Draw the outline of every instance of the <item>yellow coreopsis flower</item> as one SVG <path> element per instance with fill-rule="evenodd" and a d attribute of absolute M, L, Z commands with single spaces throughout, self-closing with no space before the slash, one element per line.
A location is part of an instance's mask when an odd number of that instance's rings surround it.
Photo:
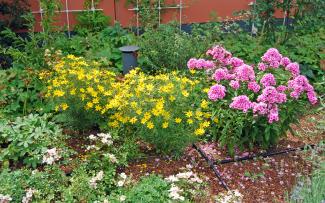
<path fill-rule="evenodd" d="M 134 124 L 135 123 L 137 122 L 135 121 L 139 120 L 135 117 L 134 117 L 130 119 L 130 123 Z"/>
<path fill-rule="evenodd" d="M 189 124 L 193 124 L 193 120 L 192 119 L 188 119 L 187 122 Z"/>
<path fill-rule="evenodd" d="M 193 112 L 192 111 L 188 111 L 184 114 L 187 115 L 185 116 L 189 118 L 193 116 Z"/>
<path fill-rule="evenodd" d="M 201 104 L 200 105 L 202 109 L 207 109 L 208 107 L 208 102 L 206 100 L 202 100 Z"/>
<path fill-rule="evenodd" d="M 175 122 L 177 123 L 181 123 L 182 119 L 178 117 L 179 118 L 175 118 Z"/>
<path fill-rule="evenodd" d="M 64 112 L 67 108 L 68 109 L 69 106 L 65 103 L 64 103 L 60 105 L 62 106 L 61 107 Z"/>
<path fill-rule="evenodd" d="M 151 121 L 147 123 L 147 128 L 152 129 L 154 128 L 154 125 Z"/>
<path fill-rule="evenodd" d="M 174 101 L 176 100 L 175 96 L 171 95 L 169 98 L 169 100 L 173 102 Z"/>
<path fill-rule="evenodd" d="M 201 128 L 199 128 L 195 130 L 194 134 L 200 136 L 198 135 L 203 135 L 205 132 L 205 130 Z"/>
<path fill-rule="evenodd" d="M 162 128 L 166 129 L 166 127 L 167 129 L 169 125 L 168 122 L 164 122 L 162 125 Z"/>
<path fill-rule="evenodd" d="M 60 97 L 64 96 L 65 92 L 64 92 L 61 90 L 55 90 L 53 93 L 54 98 L 55 96 Z"/>

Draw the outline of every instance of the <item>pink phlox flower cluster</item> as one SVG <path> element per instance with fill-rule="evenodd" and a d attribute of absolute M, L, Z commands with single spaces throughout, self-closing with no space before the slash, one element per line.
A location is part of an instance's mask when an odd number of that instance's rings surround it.
<path fill-rule="evenodd" d="M 230 65 L 232 61 L 232 54 L 228 51 L 222 47 L 220 46 L 216 46 L 211 49 L 209 49 L 206 53 L 206 55 L 212 56 L 211 57 L 219 62 L 223 65 Z"/>
<path fill-rule="evenodd" d="M 288 57 L 283 57 L 280 62 L 280 66 L 281 64 L 284 68 L 285 67 L 292 62 L 291 61 Z"/>
<path fill-rule="evenodd" d="M 252 81 L 248 83 L 248 89 L 254 92 L 255 93 L 259 92 L 260 88 L 260 86 L 256 81 Z"/>
<path fill-rule="evenodd" d="M 264 87 L 270 86 L 274 86 L 276 84 L 276 80 L 273 74 L 269 73 L 268 73 L 266 74 L 262 77 L 262 78 L 260 82 Z"/>
<path fill-rule="evenodd" d="M 265 71 L 268 67 L 265 63 L 260 62 L 258 65 L 258 69 L 261 71 Z"/>
<path fill-rule="evenodd" d="M 253 102 L 252 104 L 253 112 L 254 114 L 265 115 L 268 113 L 268 105 L 266 103 L 262 102 L 257 102 L 259 103 Z"/>
<path fill-rule="evenodd" d="M 240 84 L 239 81 L 233 80 L 231 80 L 229 84 L 232 88 L 236 90 L 240 88 Z"/>
<path fill-rule="evenodd" d="M 253 67 L 245 64 L 242 65 L 234 69 L 235 75 L 236 75 L 236 79 L 240 81 L 253 81 L 255 78 L 255 73 Z"/>
<path fill-rule="evenodd" d="M 252 108 L 252 103 L 246 95 L 239 95 L 241 96 L 234 97 L 232 102 L 229 106 L 231 108 L 241 110 L 246 113 L 248 110 Z"/>
<path fill-rule="evenodd" d="M 263 88 L 262 94 L 258 96 L 257 101 L 259 102 L 263 102 L 269 104 L 280 104 L 286 102 L 286 94 L 278 92 L 275 87 L 271 86 L 267 86 L 264 90 Z"/>
<path fill-rule="evenodd" d="M 271 48 L 261 57 L 262 61 L 268 63 L 271 67 L 276 68 L 278 68 L 280 65 L 281 59 L 282 61 L 282 56 L 276 48 Z"/>
<path fill-rule="evenodd" d="M 268 117 L 268 121 L 269 123 L 273 123 L 275 120 L 275 122 L 279 121 L 279 118 L 278 109 L 277 105 L 274 105 L 269 112 Z"/>
<path fill-rule="evenodd" d="M 198 59 L 192 58 L 188 61 L 187 65 L 189 69 L 211 69 L 215 68 L 215 65 L 213 61 L 206 60 L 202 59 Z"/>
<path fill-rule="evenodd" d="M 228 76 L 229 74 L 227 69 L 225 68 L 218 68 L 215 72 L 213 76 L 216 81 L 219 82 L 222 80 L 228 79 L 229 78 Z"/>
<path fill-rule="evenodd" d="M 287 70 L 291 73 L 293 77 L 295 77 L 299 76 L 300 72 L 299 64 L 297 63 L 289 63 L 285 68 L 285 70 Z"/>
<path fill-rule="evenodd" d="M 231 66 L 236 67 L 238 67 L 244 64 L 244 61 L 236 57 L 232 57 L 230 60 Z"/>
<path fill-rule="evenodd" d="M 288 83 L 288 89 L 293 90 L 290 94 L 291 97 L 295 99 L 298 99 L 302 93 L 307 92 L 307 96 L 310 103 L 312 104 L 316 104 L 317 102 L 317 97 L 315 92 L 313 86 L 309 84 L 308 80 L 305 76 L 301 75 L 298 76 L 292 80 L 289 80 Z"/>
<path fill-rule="evenodd" d="M 279 85 L 276 89 L 277 89 L 277 91 L 282 93 L 286 91 L 287 89 L 287 87 L 283 85 Z"/>
<path fill-rule="evenodd" d="M 223 99 L 226 95 L 226 88 L 224 86 L 217 84 L 215 85 L 213 85 L 208 92 L 208 96 L 210 100 L 215 101 L 219 99 Z"/>

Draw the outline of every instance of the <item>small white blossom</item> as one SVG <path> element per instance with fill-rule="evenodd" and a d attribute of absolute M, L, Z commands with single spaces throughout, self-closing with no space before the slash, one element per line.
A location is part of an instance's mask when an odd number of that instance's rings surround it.
<path fill-rule="evenodd" d="M 231 190 L 226 193 L 220 193 L 216 198 L 216 203 L 241 203 L 242 201 L 243 195 L 237 190 Z"/>
<path fill-rule="evenodd" d="M 172 175 L 165 179 L 166 181 L 170 182 L 174 183 L 172 182 L 177 182 L 179 179 L 174 175 Z"/>
<path fill-rule="evenodd" d="M 117 163 L 118 161 L 116 157 L 114 157 L 116 156 L 112 154 L 108 154 L 108 156 L 109 160 L 113 163 Z"/>
<path fill-rule="evenodd" d="M 96 140 L 98 138 L 92 134 L 90 136 L 89 134 L 89 139 L 92 140 Z"/>
<path fill-rule="evenodd" d="M 6 195 L 0 194 L 0 203 L 9 203 L 12 199 L 10 195 Z"/>
<path fill-rule="evenodd" d="M 104 175 L 103 171 L 101 171 L 97 173 L 96 176 L 90 179 L 89 184 L 92 188 L 96 189 L 97 187 L 97 182 L 102 180 L 104 176 Z"/>
<path fill-rule="evenodd" d="M 26 191 L 26 193 L 22 200 L 22 203 L 28 203 L 32 201 L 33 194 L 37 192 L 38 191 L 30 188 Z"/>
<path fill-rule="evenodd" d="M 127 177 L 128 176 L 124 173 L 121 173 L 120 176 L 122 179 L 126 179 Z"/>
<path fill-rule="evenodd" d="M 43 160 L 42 162 L 47 164 L 52 165 L 53 163 L 61 158 L 59 155 L 59 154 L 56 148 L 51 148 L 53 149 L 48 149 L 46 153 L 43 156 Z"/>
<path fill-rule="evenodd" d="M 169 197 L 174 200 L 177 200 L 184 201 L 185 198 L 179 194 L 184 190 L 182 190 L 177 186 L 173 184 L 172 184 L 171 188 L 169 190 L 170 194 L 169 192 Z"/>
<path fill-rule="evenodd" d="M 121 180 L 117 182 L 117 186 L 120 187 L 122 187 L 124 185 L 125 181 L 123 180 Z"/>
<path fill-rule="evenodd" d="M 126 196 L 125 195 L 121 195 L 119 199 L 121 201 L 119 202 L 124 202 L 126 200 Z"/>

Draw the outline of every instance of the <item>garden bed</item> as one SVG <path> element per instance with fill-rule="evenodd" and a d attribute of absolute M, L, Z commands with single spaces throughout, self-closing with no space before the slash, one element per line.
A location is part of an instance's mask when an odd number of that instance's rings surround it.
<path fill-rule="evenodd" d="M 285 202 L 288 194 L 296 184 L 299 177 L 309 175 L 313 168 L 312 164 L 305 159 L 306 152 L 299 151 L 290 153 L 278 155 L 266 158 L 261 158 L 239 162 L 216 165 L 221 174 L 223 179 L 231 190 L 238 189 L 243 196 L 243 202 Z M 206 177 L 210 189 L 211 197 L 225 191 L 221 184 L 211 169 L 203 158 L 193 148 L 188 148 L 185 156 L 181 157 L 180 160 L 174 160 L 167 157 L 162 157 L 158 155 L 152 155 L 140 160 L 133 161 L 123 171 L 137 180 L 144 176 L 151 174 L 160 174 L 166 177 L 177 173 L 183 170 L 187 167 L 192 167 L 193 171 Z M 300 120 L 301 125 L 294 127 L 296 133 L 305 133 L 303 129 L 307 127 L 314 132 L 319 132 L 313 136 L 313 140 L 310 140 L 310 137 L 293 137 L 289 132 L 287 138 L 282 139 L 276 147 L 271 151 L 279 151 L 288 148 L 304 146 L 306 144 L 317 143 L 325 138 L 325 132 L 317 129 L 317 123 L 313 119 L 320 120 L 325 116 L 319 113 L 315 115 L 307 115 Z M 210 147 L 210 149 L 214 149 L 217 156 L 220 160 L 229 158 L 225 149 L 217 146 L 216 143 L 201 144 Z M 248 152 L 252 154 L 262 150 L 256 148 Z M 240 155 L 247 155 L 247 152 Z"/>

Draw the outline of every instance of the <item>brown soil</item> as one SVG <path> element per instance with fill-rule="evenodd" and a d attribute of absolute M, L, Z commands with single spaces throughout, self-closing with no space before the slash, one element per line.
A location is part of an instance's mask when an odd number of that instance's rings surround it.
<path fill-rule="evenodd" d="M 290 192 L 295 184 L 297 179 L 301 176 L 310 174 L 313 166 L 303 158 L 303 152 L 296 151 L 286 154 L 278 155 L 266 158 L 262 158 L 240 162 L 230 163 L 220 165 L 216 165 L 224 180 L 230 189 L 238 189 L 244 197 L 243 202 L 251 203 L 258 202 L 285 202 L 286 194 Z M 150 156 L 145 159 L 134 161 L 124 170 L 127 174 L 132 176 L 136 180 L 143 176 L 154 173 L 166 176 L 176 174 L 184 169 L 190 163 L 193 167 L 192 171 L 206 177 L 209 187 L 211 195 L 211 202 L 213 202 L 213 197 L 220 192 L 225 192 L 219 181 L 204 159 L 193 149 L 189 148 L 183 157 L 179 160 L 174 160 L 167 158 L 162 158 L 158 156 Z M 317 121 L 324 121 L 324 114 L 310 115 L 302 118 L 299 124 L 292 127 L 300 136 L 294 137 L 289 133 L 287 138 L 280 141 L 278 145 L 274 150 L 278 150 L 295 147 L 300 147 L 306 144 L 316 144 L 325 138 L 325 134 L 324 130 L 318 128 Z M 210 145 L 210 157 L 214 157 L 214 159 L 224 159 L 229 158 L 225 150 L 214 143 L 208 143 Z M 252 151 L 238 154 L 240 156 L 256 153 L 261 151 L 259 148 Z M 314 135 L 307 135 L 303 129 L 308 128 Z"/>

